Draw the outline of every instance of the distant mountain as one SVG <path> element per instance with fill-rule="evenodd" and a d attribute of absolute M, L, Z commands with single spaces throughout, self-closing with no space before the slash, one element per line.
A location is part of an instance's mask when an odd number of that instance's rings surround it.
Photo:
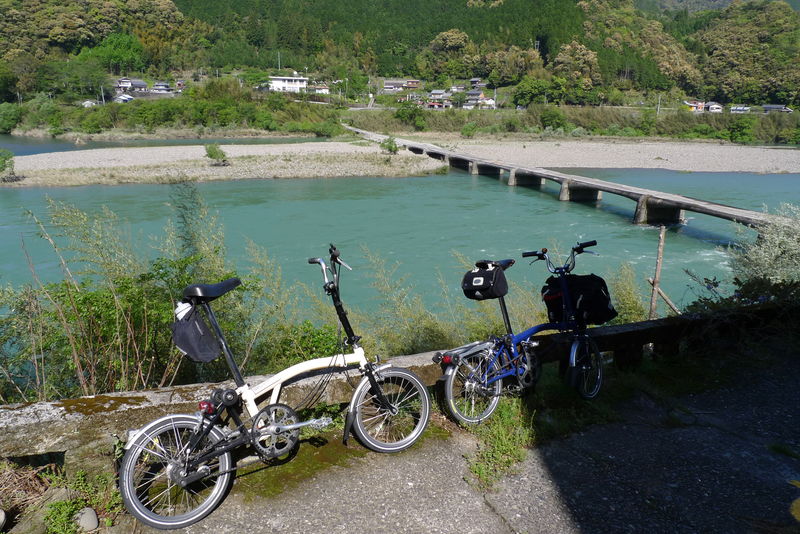
<path fill-rule="evenodd" d="M 635 4 L 638 9 L 649 12 L 653 12 L 667 10 L 679 10 L 686 9 L 690 12 L 709 10 L 719 10 L 728 7 L 734 0 L 636 0 Z M 800 0 L 785 0 L 794 10 L 800 11 Z"/>

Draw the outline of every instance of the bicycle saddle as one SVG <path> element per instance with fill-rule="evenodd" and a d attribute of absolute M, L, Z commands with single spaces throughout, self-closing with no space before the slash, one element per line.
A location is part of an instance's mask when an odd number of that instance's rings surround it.
<path fill-rule="evenodd" d="M 241 285 L 240 279 L 236 278 L 231 278 L 215 284 L 196 284 L 188 286 L 183 290 L 183 297 L 209 301 L 213 300 L 223 295 Z"/>
<path fill-rule="evenodd" d="M 476 267 L 483 269 L 487 269 L 489 265 L 493 264 L 500 267 L 504 271 L 511 267 L 515 263 L 515 259 L 505 259 L 503 260 L 482 260 L 475 263 Z"/>

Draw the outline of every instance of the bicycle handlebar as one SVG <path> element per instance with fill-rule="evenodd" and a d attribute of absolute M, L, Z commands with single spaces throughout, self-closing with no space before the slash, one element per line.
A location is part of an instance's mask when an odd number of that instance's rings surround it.
<path fill-rule="evenodd" d="M 545 260 L 548 270 L 552 273 L 569 273 L 575 268 L 575 256 L 584 252 L 586 248 L 592 247 L 597 245 L 596 239 L 584 242 L 579 242 L 572 248 L 569 256 L 563 266 L 557 267 L 553 264 L 548 254 L 548 249 L 544 248 L 536 251 L 522 252 L 522 258 L 534 257 L 538 260 Z"/>

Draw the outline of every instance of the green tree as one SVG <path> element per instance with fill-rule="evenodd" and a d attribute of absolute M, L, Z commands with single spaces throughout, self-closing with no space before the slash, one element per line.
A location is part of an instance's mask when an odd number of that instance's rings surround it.
<path fill-rule="evenodd" d="M 116 74 L 123 74 L 133 71 L 140 71 L 145 69 L 144 46 L 135 36 L 125 33 L 111 33 L 96 47 L 83 49 L 78 57 L 84 59 L 92 58 L 97 60 L 104 68 Z"/>
<path fill-rule="evenodd" d="M 551 90 L 551 83 L 546 80 L 529 76 L 525 76 L 515 89 L 512 98 L 514 105 L 526 107 L 533 103 L 545 103 Z"/>
<path fill-rule="evenodd" d="M 7 134 L 17 126 L 20 121 L 22 116 L 22 111 L 18 104 L 7 103 L 0 103 L 0 133 Z"/>

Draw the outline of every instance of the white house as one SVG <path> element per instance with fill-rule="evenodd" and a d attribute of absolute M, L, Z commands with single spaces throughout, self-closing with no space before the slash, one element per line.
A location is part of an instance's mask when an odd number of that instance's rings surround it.
<path fill-rule="evenodd" d="M 173 91 L 170 85 L 166 82 L 155 82 L 150 92 L 157 93 L 172 93 Z"/>
<path fill-rule="evenodd" d="M 294 76 L 269 76 L 269 87 L 271 91 L 295 93 L 305 92 L 307 90 L 309 78 L 301 76 L 299 76 L 296 72 Z"/>
<path fill-rule="evenodd" d="M 119 92 L 130 92 L 132 91 L 145 92 L 149 89 L 147 83 L 140 79 L 120 78 L 117 83 L 116 90 Z"/>

